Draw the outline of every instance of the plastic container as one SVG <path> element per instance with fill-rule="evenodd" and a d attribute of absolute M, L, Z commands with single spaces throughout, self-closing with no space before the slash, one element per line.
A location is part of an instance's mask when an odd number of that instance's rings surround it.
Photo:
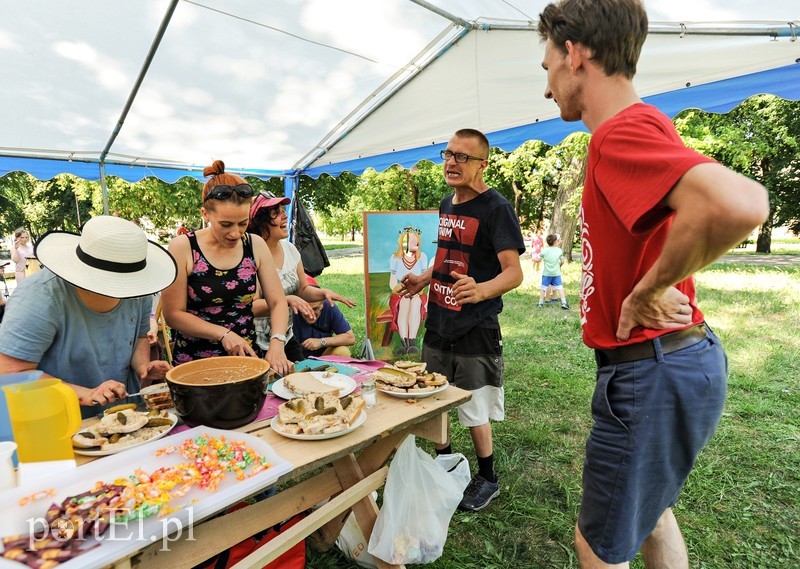
<path fill-rule="evenodd" d="M 81 426 L 80 405 L 75 391 L 59 379 L 47 378 L 24 383 L 19 383 L 2 386 L 8 407 L 9 416 L 20 462 L 36 462 L 66 460 L 73 460 L 74 456 L 71 438 Z"/>

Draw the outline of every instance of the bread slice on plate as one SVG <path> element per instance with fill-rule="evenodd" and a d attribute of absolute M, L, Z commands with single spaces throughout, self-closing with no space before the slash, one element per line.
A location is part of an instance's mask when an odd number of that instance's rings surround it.
<path fill-rule="evenodd" d="M 417 377 L 415 373 L 411 373 L 389 365 L 388 365 L 372 372 L 372 377 L 377 381 L 387 384 L 393 385 L 397 387 L 410 387 L 417 382 Z"/>
<path fill-rule="evenodd" d="M 286 424 L 298 423 L 305 418 L 305 416 L 314 410 L 313 406 L 304 398 L 294 398 L 279 406 L 279 415 L 281 423 Z"/>
<path fill-rule="evenodd" d="M 341 412 L 341 416 L 347 421 L 348 425 L 353 425 L 353 424 L 361 413 L 365 406 L 365 401 L 362 396 L 348 397 L 350 396 L 340 399 Z"/>
<path fill-rule="evenodd" d="M 310 373 L 306 372 L 299 372 L 287 375 L 283 379 L 283 385 L 297 397 L 304 397 L 311 393 L 323 394 L 328 393 L 339 396 L 339 388 L 328 385 L 320 381 Z"/>

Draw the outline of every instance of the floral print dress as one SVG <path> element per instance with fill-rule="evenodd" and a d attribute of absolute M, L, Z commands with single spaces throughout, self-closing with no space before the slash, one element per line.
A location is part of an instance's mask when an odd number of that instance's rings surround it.
<path fill-rule="evenodd" d="M 194 233 L 188 233 L 193 259 L 193 271 L 188 275 L 187 290 L 187 312 L 205 320 L 229 329 L 248 341 L 259 356 L 263 356 L 255 342 L 255 330 L 252 306 L 256 291 L 257 270 L 253 254 L 252 241 L 246 233 L 243 239 L 243 257 L 236 267 L 226 270 L 220 270 L 210 264 L 201 251 Z M 173 366 L 193 360 L 228 355 L 220 342 L 194 337 L 175 331 L 175 347 L 173 355 Z"/>

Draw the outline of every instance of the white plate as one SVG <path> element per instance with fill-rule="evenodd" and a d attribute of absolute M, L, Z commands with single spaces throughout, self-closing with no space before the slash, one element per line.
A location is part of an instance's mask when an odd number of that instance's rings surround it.
<path fill-rule="evenodd" d="M 336 372 L 329 377 L 324 377 L 326 372 L 304 372 L 312 375 L 321 382 L 327 385 L 339 388 L 339 397 L 343 397 L 353 392 L 358 384 L 350 377 Z M 276 380 L 272 387 L 273 393 L 279 397 L 287 400 L 296 397 L 285 387 L 283 378 Z"/>
<path fill-rule="evenodd" d="M 356 419 L 352 425 L 348 428 L 337 432 L 314 435 L 304 434 L 291 434 L 283 432 L 277 428 L 276 428 L 279 423 L 279 415 L 274 416 L 270 424 L 273 430 L 280 435 L 288 438 L 300 440 L 322 440 L 334 438 L 342 436 L 354 430 L 362 425 L 367 420 L 367 415 L 365 411 L 361 411 L 360 415 Z"/>
<path fill-rule="evenodd" d="M 114 449 L 104 450 L 94 450 L 77 448 L 73 447 L 73 453 L 88 456 L 108 456 L 134 448 L 146 443 L 159 439 L 167 435 L 175 426 L 178 420 L 177 416 L 171 413 L 168 413 L 168 418 L 172 421 L 172 425 L 163 431 L 148 439 L 143 440 L 137 443 Z"/>
<path fill-rule="evenodd" d="M 449 386 L 449 382 L 445 382 L 445 384 L 433 390 L 419 393 L 411 392 L 398 392 L 386 390 L 378 388 L 378 391 L 397 398 L 404 399 L 412 399 L 425 398 L 441 392 L 445 390 Z"/>
<path fill-rule="evenodd" d="M 171 542 L 167 538 L 181 528 L 186 529 L 235 503 L 272 485 L 282 476 L 292 470 L 293 466 L 262 439 L 251 434 L 222 430 L 202 426 L 173 434 L 161 440 L 152 440 L 127 452 L 101 458 L 69 470 L 49 473 L 0 492 L 0 537 L 31 532 L 31 520 L 41 520 L 52 501 L 59 505 L 64 499 L 90 490 L 96 481 L 110 482 L 133 475 L 137 467 L 151 473 L 159 468 L 173 466 L 185 462 L 185 458 L 178 452 L 156 456 L 157 450 L 171 446 L 180 446 L 184 441 L 205 435 L 230 441 L 241 441 L 267 460 L 271 467 L 245 480 L 238 480 L 229 471 L 214 492 L 193 486 L 185 496 L 172 498 L 171 505 L 177 509 L 166 517 L 155 515 L 141 520 L 118 524 L 98 538 L 90 531 L 85 546 L 100 545 L 60 565 L 59 569 L 91 569 L 109 567 L 130 557 L 143 548 L 145 543 L 159 542 L 164 549 L 169 549 Z M 25 569 L 26 565 L 0 558 L 0 568 Z M 55 492 L 40 499 L 20 501 L 36 493 L 44 494 L 43 489 L 51 489 Z"/>

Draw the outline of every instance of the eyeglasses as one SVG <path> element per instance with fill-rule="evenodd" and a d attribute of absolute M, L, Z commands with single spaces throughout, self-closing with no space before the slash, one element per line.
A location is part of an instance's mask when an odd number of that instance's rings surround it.
<path fill-rule="evenodd" d="M 442 150 L 440 153 L 441 158 L 445 161 L 449 160 L 450 158 L 454 158 L 457 163 L 465 163 L 469 160 L 474 160 L 481 161 L 488 160 L 485 158 L 476 157 L 461 153 L 454 153 L 448 150 Z"/>
<path fill-rule="evenodd" d="M 211 189 L 204 199 L 204 202 L 210 199 L 226 200 L 232 196 L 234 192 L 243 198 L 249 198 L 253 196 L 254 191 L 251 185 L 246 183 L 233 186 L 220 184 Z"/>

